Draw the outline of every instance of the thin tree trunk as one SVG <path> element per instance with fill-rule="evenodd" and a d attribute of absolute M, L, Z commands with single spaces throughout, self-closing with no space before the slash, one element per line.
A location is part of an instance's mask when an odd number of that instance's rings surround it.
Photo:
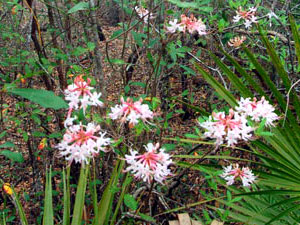
<path fill-rule="evenodd" d="M 92 23 L 93 41 L 95 45 L 94 54 L 94 59 L 93 57 L 95 67 L 94 68 L 94 75 L 99 84 L 99 90 L 101 91 L 103 100 L 104 98 L 105 100 L 107 96 L 106 91 L 106 83 L 104 77 L 102 65 L 101 60 L 102 55 L 101 55 L 99 42 L 98 41 L 98 30 L 97 28 L 101 26 L 98 23 L 96 16 L 97 16 L 95 11 L 92 9 L 95 7 L 95 3 L 94 0 L 91 0 L 89 1 L 90 5 L 91 13 L 90 11 Z"/>

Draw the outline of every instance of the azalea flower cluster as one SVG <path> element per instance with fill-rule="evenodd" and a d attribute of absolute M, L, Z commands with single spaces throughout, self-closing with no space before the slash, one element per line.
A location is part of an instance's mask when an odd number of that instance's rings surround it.
<path fill-rule="evenodd" d="M 68 160 L 70 165 L 74 160 L 76 163 L 87 164 L 91 158 L 95 157 L 100 151 L 106 151 L 105 147 L 109 145 L 111 142 L 110 138 L 105 137 L 106 133 L 100 131 L 100 126 L 93 123 L 89 123 L 86 125 L 73 123 L 77 120 L 76 116 L 72 117 L 72 113 L 74 109 L 77 110 L 83 108 L 84 113 L 88 105 L 97 106 L 103 106 L 103 103 L 99 99 L 102 93 L 93 92 L 92 94 L 93 87 L 90 87 L 91 80 L 88 78 L 86 82 L 81 76 L 77 76 L 74 81 L 74 84 L 69 85 L 65 91 L 65 98 L 69 103 L 69 108 L 66 120 L 64 121 L 64 125 L 66 129 L 63 139 L 56 147 L 61 151 L 59 156 L 64 156 Z"/>
<path fill-rule="evenodd" d="M 139 101 L 133 102 L 132 98 L 127 98 L 126 102 L 122 96 L 121 99 L 121 105 L 117 105 L 111 108 L 111 112 L 112 111 L 109 115 L 111 119 L 116 120 L 116 119 L 120 119 L 123 124 L 125 121 L 129 121 L 130 128 L 138 123 L 139 119 L 143 120 L 144 122 L 148 119 L 152 119 L 153 117 L 153 112 L 148 108 L 150 107 L 146 104 L 142 104 L 143 100 L 142 97 Z"/>
<path fill-rule="evenodd" d="M 246 141 L 250 139 L 252 135 L 253 128 L 247 124 L 247 118 L 230 108 L 229 115 L 225 115 L 225 112 L 212 113 L 208 120 L 200 124 L 200 126 L 206 129 L 204 136 L 216 139 L 216 145 L 224 144 L 223 143 L 225 139 L 229 146 L 237 144 L 238 140 L 244 140 Z"/>
<path fill-rule="evenodd" d="M 155 145 L 148 143 L 145 147 L 146 151 L 143 155 L 134 150 L 130 150 L 130 155 L 125 155 L 126 162 L 130 165 L 127 167 L 126 172 L 132 171 L 131 172 L 137 179 L 141 179 L 145 182 L 150 183 L 153 179 L 160 183 L 163 183 L 167 176 L 171 176 L 171 171 L 167 168 L 172 162 L 170 155 L 164 152 L 164 149 L 159 149 L 159 142 Z"/>
<path fill-rule="evenodd" d="M 98 155 L 99 151 L 106 151 L 105 147 L 109 145 L 111 142 L 110 138 L 105 137 L 106 133 L 100 132 L 100 126 L 98 126 L 93 123 L 88 123 L 86 126 L 81 124 L 77 125 L 72 125 L 68 126 L 61 142 L 56 147 L 63 152 L 60 153 L 61 156 L 65 156 L 70 165 L 74 161 L 82 164 L 88 163 L 88 160 Z"/>
<path fill-rule="evenodd" d="M 149 22 L 147 21 L 155 18 L 152 13 L 151 13 L 146 9 L 142 7 L 135 6 L 135 8 L 134 8 L 140 18 L 143 18 L 143 20 L 145 23 Z"/>
<path fill-rule="evenodd" d="M 98 99 L 101 97 L 101 93 L 93 92 L 94 93 L 90 92 L 95 88 L 89 86 L 91 82 L 91 81 L 88 77 L 86 82 L 82 77 L 83 76 L 77 76 L 75 79 L 73 84 L 69 85 L 65 91 L 65 99 L 68 101 L 69 109 L 67 117 L 70 118 L 71 115 L 74 109 L 77 110 L 82 108 L 85 113 L 87 106 L 103 106 L 103 103 Z"/>
<path fill-rule="evenodd" d="M 255 181 L 256 177 L 248 167 L 244 167 L 241 169 L 240 169 L 238 164 L 233 165 L 235 166 L 230 165 L 224 168 L 223 174 L 219 175 L 227 181 L 226 185 L 230 185 L 234 184 L 235 180 L 239 177 L 242 182 L 243 186 L 248 186 Z"/>
<path fill-rule="evenodd" d="M 252 23 L 257 23 L 258 21 L 257 22 L 256 12 L 257 8 L 255 7 L 251 7 L 247 10 L 243 10 L 240 6 L 236 12 L 236 16 L 234 16 L 233 21 L 235 23 L 239 22 L 241 19 L 244 23 L 246 29 L 250 28 L 252 25 Z"/>
<path fill-rule="evenodd" d="M 232 38 L 231 38 L 228 43 L 228 45 L 232 47 L 239 48 L 243 43 L 246 39 L 246 37 L 244 36 L 237 37 L 239 36 Z"/>
<path fill-rule="evenodd" d="M 205 128 L 206 132 L 204 134 L 205 137 L 216 139 L 216 144 L 218 145 L 223 144 L 226 140 L 228 146 L 232 146 L 236 144 L 240 140 L 248 141 L 252 136 L 255 128 L 248 125 L 248 118 L 254 122 L 258 123 L 265 119 L 266 121 L 265 125 L 271 127 L 269 126 L 274 126 L 274 121 L 279 119 L 278 115 L 274 111 L 275 109 L 263 96 L 259 102 L 255 97 L 252 101 L 250 98 L 241 98 L 235 110 L 231 109 L 229 111 L 229 115 L 225 115 L 225 112 L 212 113 L 209 117 L 207 121 L 200 123 L 201 127 Z"/>
<path fill-rule="evenodd" d="M 192 34 L 196 32 L 200 35 L 205 35 L 207 34 L 205 25 L 202 21 L 201 19 L 198 19 L 192 15 L 189 17 L 188 18 L 185 14 L 181 15 L 181 21 L 179 24 L 177 19 L 173 19 L 175 20 L 169 22 L 170 26 L 167 26 L 166 28 L 168 33 L 174 33 L 177 31 L 186 33 L 184 32 L 188 31 L 191 35 Z"/>
<path fill-rule="evenodd" d="M 239 105 L 235 108 L 237 112 L 251 118 L 251 120 L 255 121 L 256 122 L 260 122 L 264 119 L 266 119 L 266 121 L 265 125 L 269 127 L 274 125 L 274 121 L 278 120 L 279 116 L 275 113 L 274 114 L 275 108 L 266 100 L 265 99 L 264 95 L 258 102 L 256 98 L 255 98 L 251 101 L 250 97 L 245 99 L 243 98 L 239 101 Z"/>

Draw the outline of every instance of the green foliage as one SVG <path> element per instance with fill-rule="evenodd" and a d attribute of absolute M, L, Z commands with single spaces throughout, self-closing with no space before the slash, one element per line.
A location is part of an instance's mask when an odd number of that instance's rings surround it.
<path fill-rule="evenodd" d="M 89 169 L 89 166 L 87 165 L 82 165 L 80 172 L 80 175 L 78 184 L 76 192 L 76 196 L 74 206 L 72 221 L 71 225 L 81 225 L 83 212 L 83 208 L 85 203 L 85 196 L 87 181 Z M 65 206 L 67 207 L 67 203 Z"/>
<path fill-rule="evenodd" d="M 13 94 L 18 95 L 31 101 L 40 105 L 45 108 L 49 108 L 58 109 L 67 108 L 67 105 L 64 100 L 60 97 L 55 95 L 53 92 L 45 90 L 35 89 L 25 88 L 27 89 L 9 89 L 8 92 Z"/>
<path fill-rule="evenodd" d="M 6 157 L 12 161 L 13 162 L 23 163 L 24 161 L 23 155 L 22 154 L 18 152 L 14 152 L 9 150 L 2 150 L 1 152 L 0 150 L 0 155 L 2 155 Z"/>
<path fill-rule="evenodd" d="M 43 225 L 53 225 L 54 223 L 53 205 L 52 200 L 52 185 L 51 178 L 52 180 L 51 171 L 51 167 L 48 173 L 48 170 L 46 173 L 46 180 L 45 191 L 44 206 L 43 223 Z"/>
<path fill-rule="evenodd" d="M 78 3 L 70 9 L 68 11 L 69 15 L 70 14 L 74 13 L 78 11 L 85 10 L 89 9 L 89 3 L 87 2 L 80 2 Z"/>
<path fill-rule="evenodd" d="M 138 206 L 138 203 L 137 202 L 132 195 L 128 194 L 125 194 L 124 198 L 124 202 L 126 206 L 130 208 L 132 210 L 137 210 Z"/>

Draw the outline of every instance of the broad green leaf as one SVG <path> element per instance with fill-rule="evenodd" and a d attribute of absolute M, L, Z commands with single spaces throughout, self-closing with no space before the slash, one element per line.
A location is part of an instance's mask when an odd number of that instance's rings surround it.
<path fill-rule="evenodd" d="M 12 148 L 16 146 L 11 142 L 10 143 L 9 141 L 5 143 L 0 145 L 0 148 Z"/>
<path fill-rule="evenodd" d="M 39 89 L 29 89 L 31 88 L 25 89 L 26 88 L 22 89 L 12 89 L 7 92 L 9 92 L 13 94 L 18 95 L 29 100 L 42 106 L 43 107 L 56 109 L 67 108 L 68 106 L 64 100 L 60 97 L 55 95 L 52 91 L 50 91 Z"/>
<path fill-rule="evenodd" d="M 70 9 L 68 10 L 68 14 L 70 14 L 78 11 L 83 10 L 89 9 L 89 3 L 87 2 L 80 2 L 74 6 Z"/>
<path fill-rule="evenodd" d="M 11 160 L 11 161 L 20 163 L 24 162 L 24 159 L 21 153 L 17 152 L 13 152 L 8 150 L 2 150 L 4 151 L 0 151 L 0 155 L 2 155 L 6 157 Z"/>

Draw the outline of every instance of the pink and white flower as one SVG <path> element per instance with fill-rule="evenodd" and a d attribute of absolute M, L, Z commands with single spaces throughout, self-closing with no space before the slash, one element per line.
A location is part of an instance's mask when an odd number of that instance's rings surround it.
<path fill-rule="evenodd" d="M 257 17 L 255 16 L 257 8 L 255 7 L 250 7 L 248 11 L 245 10 L 244 12 L 240 6 L 237 11 L 236 10 L 237 15 L 233 17 L 233 22 L 236 23 L 240 21 L 241 20 L 243 20 L 246 28 L 250 28 L 252 25 L 252 23 L 257 23 Z"/>
<path fill-rule="evenodd" d="M 73 125 L 68 126 L 61 142 L 56 147 L 63 152 L 60 153 L 61 156 L 65 156 L 70 165 L 73 161 L 78 162 L 85 164 L 89 159 L 94 157 L 101 151 L 106 151 L 105 148 L 107 146 L 111 143 L 111 139 L 104 136 L 107 134 L 100 131 L 100 127 L 92 123 L 89 123 L 85 126 L 81 124 L 79 125 Z M 74 118 L 70 119 L 71 123 L 73 122 Z"/>
<path fill-rule="evenodd" d="M 171 25 L 166 27 L 168 33 L 174 33 L 178 30 L 179 31 L 183 31 L 183 26 L 181 26 L 177 19 L 173 19 L 175 20 L 169 22 L 169 25 Z"/>
<path fill-rule="evenodd" d="M 152 119 L 153 117 L 153 112 L 148 108 L 150 107 L 146 104 L 142 104 L 143 100 L 142 97 L 139 101 L 133 102 L 132 98 L 127 98 L 126 102 L 122 96 L 121 98 L 121 105 L 117 105 L 111 108 L 111 112 L 112 111 L 109 115 L 111 119 L 115 120 L 120 118 L 122 123 L 124 123 L 127 119 L 127 122 L 128 120 L 130 125 L 136 125 L 140 119 L 144 121 L 147 121 L 147 119 Z"/>
<path fill-rule="evenodd" d="M 200 18 L 199 21 L 197 18 L 192 15 L 189 17 L 188 17 L 183 14 L 182 16 L 181 14 L 181 20 L 180 24 L 183 28 L 183 32 L 187 31 L 186 30 L 190 33 L 198 32 L 199 35 L 205 35 L 207 34 L 206 30 L 206 26 L 205 25 Z"/>
<path fill-rule="evenodd" d="M 205 137 L 216 139 L 216 144 L 219 145 L 224 143 L 224 140 L 226 140 L 228 146 L 232 146 L 236 144 L 240 140 L 249 140 L 252 136 L 253 127 L 248 126 L 246 117 L 238 113 L 233 111 L 234 110 L 230 108 L 229 115 L 226 116 L 224 112 L 220 112 L 216 113 L 214 111 L 207 121 L 200 123 L 200 126 L 206 129 L 206 131 L 204 134 Z"/>
<path fill-rule="evenodd" d="M 146 24 L 147 23 L 149 22 L 147 21 L 155 18 L 152 13 L 151 13 L 146 9 L 142 7 L 135 6 L 135 8 L 134 8 L 140 18 L 143 18 L 143 20 Z"/>
<path fill-rule="evenodd" d="M 178 30 L 180 32 L 184 31 L 183 32 L 185 33 L 187 31 L 191 34 L 195 33 L 196 32 L 200 35 L 205 35 L 207 34 L 205 25 L 202 21 L 201 19 L 198 19 L 192 15 L 189 17 L 185 16 L 187 15 L 182 14 L 181 17 L 181 21 L 179 24 L 177 19 L 173 19 L 175 20 L 169 22 L 170 26 L 167 26 L 166 28 L 168 33 L 174 33 Z"/>
<path fill-rule="evenodd" d="M 102 107 L 104 105 L 103 104 L 99 99 L 101 95 L 101 93 L 93 92 L 92 94 L 91 92 L 94 88 L 89 86 L 91 82 L 92 81 L 88 78 L 86 82 L 82 77 L 83 76 L 77 76 L 75 79 L 73 84 L 69 85 L 65 91 L 65 99 L 70 102 L 69 103 L 69 109 L 67 117 L 71 117 L 72 112 L 75 108 L 75 110 L 83 108 L 84 113 L 88 105 L 98 106 Z"/>
<path fill-rule="evenodd" d="M 224 168 L 223 174 L 219 175 L 227 181 L 226 185 L 230 185 L 234 184 L 235 180 L 238 178 L 240 178 L 242 182 L 243 186 L 250 186 L 250 184 L 254 182 L 257 177 L 256 177 L 248 167 L 244 167 L 241 169 L 240 169 L 238 164 L 233 165 L 235 166 L 230 165 Z"/>
<path fill-rule="evenodd" d="M 167 168 L 172 162 L 170 155 L 164 152 L 164 149 L 159 149 L 159 142 L 155 146 L 151 143 L 149 143 L 145 146 L 146 152 L 143 154 L 138 154 L 138 151 L 130 150 L 131 155 L 125 155 L 125 160 L 129 165 L 125 171 L 127 172 L 131 171 L 137 179 L 141 179 L 145 182 L 150 183 L 153 179 L 160 183 L 163 183 L 167 176 L 171 176 L 171 171 Z"/>
<path fill-rule="evenodd" d="M 259 102 L 255 97 L 251 102 L 250 98 L 243 99 L 242 97 L 238 103 L 238 106 L 235 108 L 237 112 L 243 114 L 251 119 L 256 122 L 260 122 L 264 119 L 266 119 L 266 126 L 274 126 L 274 121 L 278 120 L 279 116 L 275 113 L 274 114 L 275 108 L 266 100 L 265 99 L 264 95 Z"/>

